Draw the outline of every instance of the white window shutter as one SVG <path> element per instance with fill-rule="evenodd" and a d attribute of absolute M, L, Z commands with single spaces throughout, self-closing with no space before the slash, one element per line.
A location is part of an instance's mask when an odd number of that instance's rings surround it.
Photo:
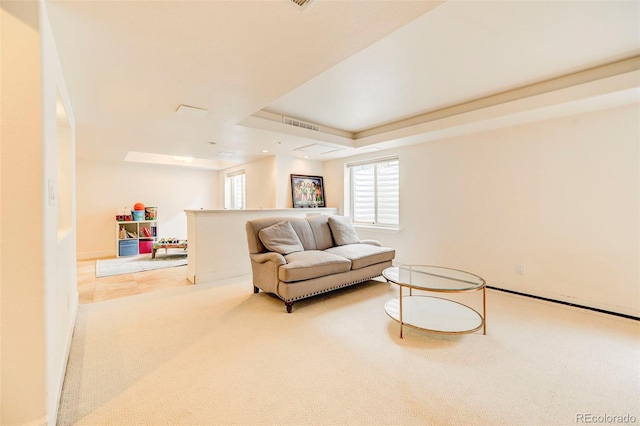
<path fill-rule="evenodd" d="M 399 221 L 399 163 L 397 160 L 392 162 L 380 163 L 376 165 L 377 179 L 376 177 L 377 187 L 377 219 L 376 223 L 383 225 L 398 225 Z"/>
<path fill-rule="evenodd" d="M 227 174 L 225 181 L 225 204 L 226 208 L 235 209 L 242 209 L 246 208 L 246 178 L 245 171 L 243 170 Z"/>
<path fill-rule="evenodd" d="M 351 202 L 352 212 L 352 220 L 356 223 L 376 224 L 387 226 L 397 226 L 399 222 L 399 161 L 395 159 L 356 164 L 349 166 L 351 179 L 352 198 Z"/>
<path fill-rule="evenodd" d="M 353 218 L 354 222 L 369 223 L 375 223 L 375 184 L 374 180 L 375 172 L 375 166 L 371 164 L 366 164 L 352 167 L 353 189 Z"/>

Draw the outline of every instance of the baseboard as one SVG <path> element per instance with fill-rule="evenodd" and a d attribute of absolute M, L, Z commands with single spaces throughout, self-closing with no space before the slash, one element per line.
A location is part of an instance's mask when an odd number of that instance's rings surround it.
<path fill-rule="evenodd" d="M 487 288 L 490 289 L 504 292 L 517 295 L 536 299 L 545 301 L 589 310 L 602 313 L 621 317 L 638 321 L 640 321 L 640 317 L 628 314 L 621 313 L 574 303 L 555 299 L 547 297 L 539 296 L 521 292 L 515 291 L 487 285 Z"/>
<path fill-rule="evenodd" d="M 63 358 L 63 364 L 59 369 L 60 374 L 58 378 L 58 382 L 55 388 L 56 395 L 54 399 L 54 406 L 49 408 L 47 411 L 47 417 L 45 425 L 55 426 L 57 422 L 58 410 L 62 395 L 62 391 L 66 374 L 66 370 L 68 363 L 73 336 L 76 322 L 79 305 L 79 297 L 76 293 L 76 296 L 71 316 L 66 335 L 65 350 L 65 354 Z"/>
<path fill-rule="evenodd" d="M 27 423 L 22 424 L 21 426 L 48 426 L 48 424 L 47 417 L 42 417 L 40 418 L 35 420 Z M 54 424 L 56 423 L 51 423 Z"/>
<path fill-rule="evenodd" d="M 101 251 L 81 252 L 77 252 L 76 257 L 77 260 L 89 260 L 101 258 L 114 257 L 116 256 L 115 250 L 105 250 Z"/>
<path fill-rule="evenodd" d="M 190 281 L 195 284 L 202 284 L 207 283 L 218 282 L 222 281 L 226 279 L 234 278 L 251 274 L 251 271 L 244 268 L 233 268 L 231 269 L 226 269 L 222 271 L 204 272 L 197 276 L 188 270 L 187 272 L 187 276 Z M 193 282 L 189 279 L 193 275 Z"/>

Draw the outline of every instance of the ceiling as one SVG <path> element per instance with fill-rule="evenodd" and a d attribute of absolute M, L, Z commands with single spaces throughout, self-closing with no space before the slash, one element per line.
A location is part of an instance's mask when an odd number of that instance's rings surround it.
<path fill-rule="evenodd" d="M 221 169 L 274 154 L 322 160 L 355 155 L 377 148 L 389 148 L 537 120 L 640 102 L 640 1 L 362 1 L 316 0 L 302 9 L 288 0 L 238 1 L 89 1 L 45 0 L 62 65 L 76 123 L 77 158 L 116 161 L 139 161 Z M 199 108 L 186 113 L 176 112 L 180 104 Z"/>

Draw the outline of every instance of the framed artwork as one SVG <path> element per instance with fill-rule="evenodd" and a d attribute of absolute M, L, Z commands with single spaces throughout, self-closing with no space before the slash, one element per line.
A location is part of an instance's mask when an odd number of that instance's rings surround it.
<path fill-rule="evenodd" d="M 294 208 L 299 208 L 326 207 L 323 181 L 323 177 L 319 176 L 299 175 L 291 174 L 291 180 L 292 200 Z"/>

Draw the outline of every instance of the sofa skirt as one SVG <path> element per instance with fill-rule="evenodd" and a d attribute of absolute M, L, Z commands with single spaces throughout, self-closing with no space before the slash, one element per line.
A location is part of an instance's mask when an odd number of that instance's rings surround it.
<path fill-rule="evenodd" d="M 355 284 L 380 276 L 385 268 L 392 266 L 392 260 L 371 265 L 363 268 L 302 281 L 290 282 L 285 282 L 279 281 L 277 287 L 275 294 L 285 302 L 291 302 Z"/>

